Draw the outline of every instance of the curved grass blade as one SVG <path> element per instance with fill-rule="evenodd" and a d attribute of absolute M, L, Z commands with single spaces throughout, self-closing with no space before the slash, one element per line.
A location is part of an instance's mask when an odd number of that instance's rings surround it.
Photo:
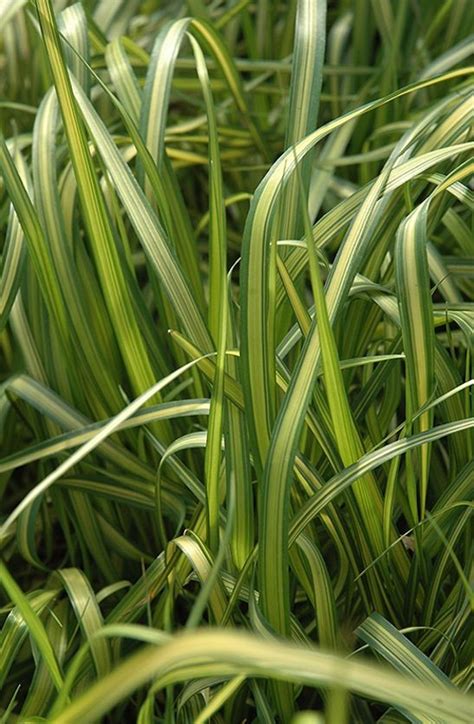
<path fill-rule="evenodd" d="M 338 685 L 356 693 L 396 705 L 401 705 L 410 712 L 423 712 L 424 716 L 456 717 L 459 721 L 469 723 L 471 716 L 471 700 L 460 692 L 440 691 L 439 687 L 412 682 L 397 674 L 367 663 L 349 661 L 337 656 L 286 643 L 263 640 L 243 633 L 229 633 L 216 630 L 212 632 L 199 631 L 178 636 L 157 648 L 147 648 L 132 657 L 51 720 L 56 724 L 71 724 L 82 721 L 85 715 L 91 720 L 97 719 L 128 694 L 152 678 L 159 679 L 153 690 L 197 676 L 232 675 L 263 676 L 304 683 L 310 686 L 325 686 Z"/>
<path fill-rule="evenodd" d="M 227 233 L 221 164 L 217 128 L 217 123 L 209 78 L 203 54 L 196 40 L 190 35 L 191 43 L 196 61 L 196 65 L 205 103 L 208 122 L 209 142 L 210 229 L 209 236 L 210 249 L 209 290 L 209 329 L 217 349 L 215 374 L 210 406 L 205 462 L 206 492 L 209 549 L 216 555 L 219 545 L 219 521 L 222 437 L 225 410 L 224 389 L 224 380 L 226 356 L 228 309 L 226 254 L 226 241 Z"/>
<path fill-rule="evenodd" d="M 19 610 L 28 628 L 28 632 L 38 647 L 38 651 L 47 667 L 55 687 L 60 692 L 63 685 L 63 677 L 55 655 L 45 630 L 44 626 L 36 612 L 9 572 L 4 563 L 0 560 L 0 582 L 7 594 Z"/>
<path fill-rule="evenodd" d="M 3 135 L 0 130 L 0 166 L 4 183 L 25 235 L 29 255 L 32 260 L 44 298 L 54 320 L 64 340 L 68 340 L 67 322 L 60 285 L 44 236 L 39 219 L 10 154 Z"/>
<path fill-rule="evenodd" d="M 131 64 L 123 46 L 122 39 L 118 37 L 107 46 L 105 56 L 108 69 L 117 94 L 133 121 L 137 124 L 139 120 L 142 100 L 142 95 L 141 90 Z"/>
<path fill-rule="evenodd" d="M 439 686 L 443 688 L 454 689 L 453 685 L 449 679 L 422 651 L 412 644 L 410 640 L 396 629 L 392 624 L 375 612 L 364 621 L 362 625 L 357 628 L 356 633 L 361 639 L 399 671 L 417 680 Z"/>
<path fill-rule="evenodd" d="M 10 311 L 17 295 L 23 276 L 25 257 L 25 247 L 23 229 L 12 204 L 10 210 L 2 258 L 0 278 L 0 331 L 4 328 L 8 320 Z M 15 165 L 19 171 L 21 179 L 28 184 L 27 167 L 21 153 L 17 151 L 15 157 Z"/>
<path fill-rule="evenodd" d="M 320 645 L 327 650 L 337 650 L 338 646 L 337 621 L 336 607 L 332 585 L 324 559 L 321 553 L 308 537 L 302 534 L 297 538 L 297 544 L 303 552 L 310 568 L 313 584 L 313 596 L 316 615 L 318 639 Z"/>
<path fill-rule="evenodd" d="M 211 553 L 206 547 L 200 539 L 190 533 L 186 535 L 174 539 L 172 544 L 177 546 L 184 554 L 188 559 L 192 567 L 195 571 L 203 587 L 211 572 L 213 564 L 213 559 Z M 219 578 L 218 578 L 209 594 L 209 606 L 212 612 L 214 622 L 217 626 L 221 622 L 227 605 L 227 597 L 223 586 Z"/>
<path fill-rule="evenodd" d="M 98 676 L 103 678 L 111 669 L 111 659 L 108 642 L 103 640 L 92 640 L 95 633 L 100 630 L 103 625 L 103 619 L 94 594 L 89 582 L 82 571 L 76 568 L 58 570 L 55 576 L 65 588 L 78 621 L 86 639 L 91 641 L 91 650 Z"/>
<path fill-rule="evenodd" d="M 327 0 L 299 0 L 297 6 L 294 46 L 288 110 L 288 118 L 285 141 L 285 148 L 289 148 L 315 130 L 317 122 L 322 82 L 322 75 L 325 49 Z M 288 185 L 286 193 L 285 210 L 281 232 L 283 238 L 291 238 L 302 233 L 304 226 L 300 217 L 301 207 L 299 200 L 299 181 L 295 178 Z M 308 155 L 300 165 L 301 184 L 304 197 L 307 198 L 311 169 L 311 155 Z"/>
<path fill-rule="evenodd" d="M 15 606 L 9 613 L 1 629 L 0 642 L 2 657 L 0 663 L 0 686 L 3 688 L 10 670 L 14 663 L 23 643 L 29 632 L 29 626 L 27 620 L 22 615 L 18 606 Z M 36 591 L 32 594 L 25 596 L 31 609 L 35 615 L 41 616 L 48 607 L 52 605 L 57 596 L 57 590 Z"/>

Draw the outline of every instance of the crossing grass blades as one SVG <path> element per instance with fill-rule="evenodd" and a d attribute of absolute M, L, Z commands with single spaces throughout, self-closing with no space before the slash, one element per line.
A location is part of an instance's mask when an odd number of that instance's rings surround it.
<path fill-rule="evenodd" d="M 0 0 L 0 493 L 0 722 L 39 722 L 282 722 L 315 723 L 472 722 L 471 513 L 474 476 L 473 363 L 474 307 L 472 76 L 474 5 L 470 0 L 320 0 L 138 1 Z"/>

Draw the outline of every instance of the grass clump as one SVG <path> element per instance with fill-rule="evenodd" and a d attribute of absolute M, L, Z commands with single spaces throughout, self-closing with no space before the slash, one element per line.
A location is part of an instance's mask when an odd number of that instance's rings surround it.
<path fill-rule="evenodd" d="M 230 2 L 7 2 L 0 3 L 4 23 L 0 32 L 0 327 L 1 551 L 0 718 L 2 722 L 318 722 L 469 722 L 473 714 L 469 688 L 472 655 L 470 511 L 474 478 L 472 380 L 474 246 L 472 238 L 472 53 L 474 6 L 469 0 Z"/>

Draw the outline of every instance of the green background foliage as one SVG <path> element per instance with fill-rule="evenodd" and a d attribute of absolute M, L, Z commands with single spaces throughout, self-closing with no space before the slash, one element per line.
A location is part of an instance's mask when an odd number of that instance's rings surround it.
<path fill-rule="evenodd" d="M 472 563 L 474 270 L 472 97 L 474 4 L 469 0 L 166 0 L 82 0 L 0 0 L 0 684 L 0 722 L 295 722 L 470 722 L 473 714 L 469 689 L 473 648 L 471 572 Z"/>

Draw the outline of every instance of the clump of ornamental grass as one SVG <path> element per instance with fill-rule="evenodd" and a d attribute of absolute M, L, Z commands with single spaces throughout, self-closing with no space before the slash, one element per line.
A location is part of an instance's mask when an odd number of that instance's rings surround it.
<path fill-rule="evenodd" d="M 0 440 L 0 543 L 0 722 L 323 722 L 470 722 L 473 702 L 468 697 L 472 657 L 470 504 L 474 480 L 472 374 L 474 248 L 472 238 L 472 71 L 466 64 L 472 49 L 474 6 L 470 0 L 230 2 L 20 1 L 1 1 L 0 60 Z"/>

